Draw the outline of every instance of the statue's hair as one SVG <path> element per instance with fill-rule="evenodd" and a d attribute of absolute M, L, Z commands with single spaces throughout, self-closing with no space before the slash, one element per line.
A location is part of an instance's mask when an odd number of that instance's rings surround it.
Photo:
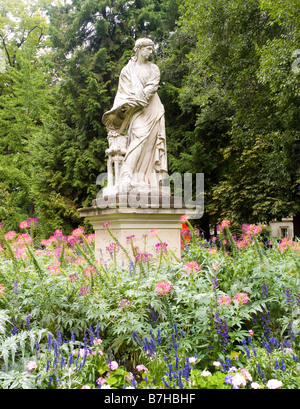
<path fill-rule="evenodd" d="M 152 46 L 154 49 L 154 43 L 151 39 L 147 38 L 141 38 L 137 40 L 136 39 L 135 45 L 133 51 L 134 49 L 135 55 L 139 49 L 146 46 Z"/>

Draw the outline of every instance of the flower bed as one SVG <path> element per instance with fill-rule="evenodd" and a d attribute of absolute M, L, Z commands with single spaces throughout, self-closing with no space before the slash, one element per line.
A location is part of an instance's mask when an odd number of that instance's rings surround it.
<path fill-rule="evenodd" d="M 157 237 L 157 245 L 152 249 L 147 247 L 147 236 L 144 250 L 134 247 L 134 236 L 127 237 L 133 248 L 129 254 L 110 232 L 108 221 L 104 226 L 112 236 L 112 242 L 105 251 L 112 256 L 110 264 L 95 258 L 93 248 L 94 235 L 86 235 L 81 226 L 66 237 L 59 229 L 49 238 L 36 243 L 34 237 L 37 220 L 33 218 L 21 223 L 19 232 L 6 232 L 0 226 L 0 364 L 0 388 L 73 389 L 104 388 L 171 389 L 253 389 L 300 388 L 299 354 L 300 288 L 299 284 L 300 268 L 300 242 L 289 239 L 262 241 L 262 226 L 244 225 L 239 240 L 231 235 L 229 219 L 219 225 L 219 236 L 210 242 L 205 241 L 184 216 L 185 227 L 182 238 L 183 247 L 182 258 L 178 259 L 159 238 L 159 231 L 153 229 L 149 234 Z M 124 253 L 124 262 L 117 264 L 116 252 Z"/>

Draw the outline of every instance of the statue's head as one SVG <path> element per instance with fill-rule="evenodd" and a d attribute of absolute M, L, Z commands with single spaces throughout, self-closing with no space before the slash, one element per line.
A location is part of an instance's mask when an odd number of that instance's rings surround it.
<path fill-rule="evenodd" d="M 146 47 L 150 47 L 154 48 L 154 43 L 151 39 L 147 38 L 139 38 L 135 43 L 134 49 L 133 49 L 135 53 L 135 56 L 137 56 L 141 48 Z"/>

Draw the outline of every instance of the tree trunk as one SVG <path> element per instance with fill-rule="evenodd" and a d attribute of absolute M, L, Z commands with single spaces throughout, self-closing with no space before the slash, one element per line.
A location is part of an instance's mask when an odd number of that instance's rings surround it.
<path fill-rule="evenodd" d="M 300 238 L 300 212 L 297 212 L 295 216 L 293 216 L 293 220 L 294 234 L 294 238 L 296 238 L 296 237 Z"/>
<path fill-rule="evenodd" d="M 204 238 L 207 240 L 211 239 L 210 238 L 209 217 L 209 216 L 205 211 L 202 218 L 201 217 L 200 225 L 201 229 L 204 233 Z"/>

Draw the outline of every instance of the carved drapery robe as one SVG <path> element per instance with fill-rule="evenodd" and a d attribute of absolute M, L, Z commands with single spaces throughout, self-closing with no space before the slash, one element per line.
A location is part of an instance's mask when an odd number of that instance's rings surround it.
<path fill-rule="evenodd" d="M 160 181 L 167 175 L 167 163 L 166 142 L 164 108 L 157 93 L 160 79 L 160 74 L 159 69 L 155 64 L 148 62 L 142 65 L 138 65 L 133 58 L 128 63 L 122 70 L 120 75 L 118 89 L 112 109 L 103 115 L 103 122 L 109 130 L 115 131 L 121 134 L 124 133 L 127 135 L 127 149 L 122 166 L 120 176 L 120 185 L 129 186 L 158 186 Z"/>

